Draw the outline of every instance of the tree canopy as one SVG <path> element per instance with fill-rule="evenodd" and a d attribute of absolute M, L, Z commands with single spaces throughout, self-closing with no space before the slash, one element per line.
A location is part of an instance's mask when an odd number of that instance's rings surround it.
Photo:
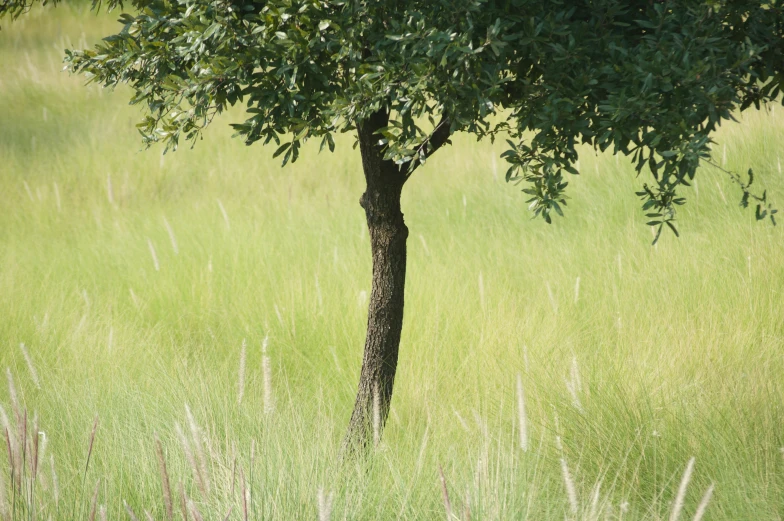
<path fill-rule="evenodd" d="M 579 143 L 631 156 L 639 172 L 646 168 L 652 175 L 638 193 L 652 225 L 672 224 L 676 206 L 685 202 L 676 190 L 691 181 L 701 160 L 710 159 L 711 133 L 737 110 L 779 99 L 784 79 L 784 8 L 779 1 L 654 1 L 587 0 L 576 2 L 525 0 L 437 0 L 425 2 L 395 0 L 133 0 L 131 12 L 120 14 L 121 29 L 90 50 L 67 50 L 67 67 L 105 86 L 127 83 L 133 88 L 132 103 L 145 104 L 148 113 L 138 127 L 146 142 L 176 147 L 181 140 L 196 140 L 214 117 L 231 105 L 244 104 L 248 119 L 232 126 L 247 144 L 274 141 L 284 163 L 296 160 L 303 142 L 315 139 L 332 151 L 335 133 L 350 131 L 381 109 L 388 114 L 388 124 L 376 132 L 385 154 L 409 175 L 454 133 L 463 130 L 482 138 L 508 137 L 508 180 L 522 181 L 533 212 L 548 221 L 565 206 L 566 173 L 575 174 Z M 774 217 L 765 196 L 750 193 L 751 171 L 748 180 L 733 175 L 743 192 L 741 204 L 757 199 L 757 218 Z M 0 12 L 16 16 L 30 7 L 29 0 L 2 0 Z M 122 0 L 108 0 L 108 8 L 123 8 Z"/>

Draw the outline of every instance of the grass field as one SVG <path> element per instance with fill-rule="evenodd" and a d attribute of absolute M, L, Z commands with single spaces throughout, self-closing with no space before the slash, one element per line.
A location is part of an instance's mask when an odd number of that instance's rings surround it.
<path fill-rule="evenodd" d="M 782 228 L 754 222 L 753 212 L 738 209 L 739 193 L 724 175 L 709 167 L 702 169 L 679 217 L 680 240 L 667 233 L 654 248 L 634 191 L 641 185 L 627 159 L 582 152 L 581 175 L 571 180 L 568 215 L 551 226 L 530 218 L 523 193 L 503 181 L 502 148 L 460 136 L 416 174 L 404 191 L 404 210 L 410 230 L 406 316 L 390 423 L 372 461 L 357 466 L 338 464 L 340 441 L 351 411 L 361 361 L 370 277 L 369 243 L 359 199 L 363 189 L 359 158 L 347 136 L 334 154 L 319 154 L 312 144 L 297 163 L 282 170 L 269 149 L 232 140 L 228 124 L 242 117 L 238 111 L 219 119 L 196 146 L 162 156 L 162 149 L 142 150 L 127 90 L 107 92 L 60 71 L 64 47 L 83 45 L 116 28 L 113 16 L 95 16 L 79 5 L 38 10 L 13 24 L 5 20 L 0 36 L 0 369 L 12 376 L 20 407 L 38 418 L 41 444 L 33 494 L 13 497 L 8 460 L 0 459 L 0 519 L 88 519 L 94 492 L 108 519 L 126 519 L 125 501 L 138 517 L 167 518 L 154 436 L 159 436 L 175 496 L 174 517 L 180 519 L 181 481 L 190 518 L 244 520 L 243 495 L 250 519 L 318 519 L 318 491 L 333 495 L 332 520 L 446 519 L 439 467 L 448 490 L 454 519 L 474 520 L 669 519 L 688 460 L 696 458 L 680 519 L 692 519 L 708 486 L 715 486 L 704 520 L 771 520 L 784 518 L 784 243 Z M 784 107 L 745 113 L 740 124 L 725 125 L 718 137 L 715 160 L 738 172 L 753 168 L 774 202 L 784 206 Z M 530 445 L 520 449 L 516 380 L 521 375 Z M 2 386 L 0 398 L 13 434 L 17 429 L 10 388 Z M 90 435 L 96 415 L 99 423 L 86 472 Z M 573 498 L 564 479 L 564 464 L 575 488 Z"/>

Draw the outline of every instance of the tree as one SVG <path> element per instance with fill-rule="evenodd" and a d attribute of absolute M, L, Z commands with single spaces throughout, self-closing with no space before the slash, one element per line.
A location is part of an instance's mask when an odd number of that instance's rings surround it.
<path fill-rule="evenodd" d="M 411 175 L 460 130 L 482 138 L 508 137 L 506 180 L 523 183 L 530 209 L 548 223 L 566 207 L 566 174 L 577 174 L 578 143 L 631 156 L 638 170 L 651 172 L 638 194 L 649 225 L 675 231 L 676 207 L 685 202 L 677 190 L 690 184 L 701 162 L 710 162 L 711 133 L 736 111 L 778 99 L 784 82 L 784 8 L 780 0 L 632 1 L 434 0 L 426 2 L 391 0 L 132 0 L 133 12 L 120 14 L 120 30 L 90 50 L 65 51 L 69 69 L 105 86 L 127 83 L 133 90 L 132 103 L 145 105 L 148 114 L 138 126 L 146 144 L 161 142 L 175 150 L 181 140 L 196 141 L 213 118 L 231 105 L 244 104 L 248 119 L 232 126 L 247 144 L 274 142 L 283 164 L 297 160 L 302 145 L 310 139 L 333 151 L 335 133 L 355 133 L 367 187 L 359 202 L 366 213 L 373 260 L 373 277 L 363 361 L 357 395 L 346 439 L 350 448 L 368 447 L 373 429 L 384 428 L 392 396 L 403 317 L 407 230 L 400 204 L 401 191 Z M 728 172 L 741 188 L 741 206 L 756 203 L 756 218 L 776 220 L 765 194 L 751 193 L 752 171 L 746 179 Z M 16 16 L 30 7 L 31 0 L 2 0 L 0 12 Z M 121 0 L 108 0 L 108 8 L 123 8 Z"/>

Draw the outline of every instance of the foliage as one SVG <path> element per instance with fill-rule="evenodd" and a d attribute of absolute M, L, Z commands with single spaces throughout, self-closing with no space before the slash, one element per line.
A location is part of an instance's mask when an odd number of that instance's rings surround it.
<path fill-rule="evenodd" d="M 711 133 L 736 110 L 778 98 L 784 78 L 784 9 L 779 1 L 682 1 L 676 2 L 600 0 L 573 2 L 518 0 L 485 0 L 418 2 L 366 0 L 273 0 L 261 3 L 244 0 L 132 0 L 133 14 L 121 14 L 122 29 L 92 50 L 66 52 L 69 67 L 106 87 L 128 82 L 134 90 L 132 103 L 145 103 L 149 113 L 138 127 L 147 143 L 160 142 L 175 148 L 181 139 L 196 140 L 205 126 L 230 105 L 244 103 L 249 118 L 233 127 L 246 143 L 274 141 L 284 164 L 297 159 L 302 143 L 311 138 L 333 151 L 335 132 L 347 132 L 379 109 L 390 113 L 389 126 L 378 131 L 386 156 L 411 171 L 433 152 L 432 136 L 437 130 L 462 131 L 493 139 L 500 131 L 510 135 L 507 180 L 525 181 L 531 209 L 547 221 L 566 204 L 564 173 L 576 174 L 577 143 L 632 156 L 639 172 L 647 167 L 654 178 L 638 193 L 652 225 L 673 227 L 676 206 L 684 203 L 676 189 L 690 184 L 701 161 L 710 158 Z M 30 0 L 4 0 L 0 12 L 17 15 L 28 7 Z M 108 0 L 108 8 L 122 7 L 121 0 Z"/>

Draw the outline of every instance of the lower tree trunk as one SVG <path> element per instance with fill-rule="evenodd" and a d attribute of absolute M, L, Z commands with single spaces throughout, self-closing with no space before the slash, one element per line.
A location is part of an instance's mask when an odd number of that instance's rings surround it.
<path fill-rule="evenodd" d="M 375 131 L 387 125 L 388 114 L 379 112 L 359 126 L 358 133 L 367 187 L 359 202 L 365 210 L 370 239 L 373 266 L 367 330 L 362 367 L 355 404 L 344 443 L 344 449 L 352 452 L 363 451 L 379 440 L 389 412 L 397 364 L 403 317 L 406 264 L 406 243 L 408 232 L 400 206 L 400 197 L 406 175 L 392 161 L 384 160 Z"/>

